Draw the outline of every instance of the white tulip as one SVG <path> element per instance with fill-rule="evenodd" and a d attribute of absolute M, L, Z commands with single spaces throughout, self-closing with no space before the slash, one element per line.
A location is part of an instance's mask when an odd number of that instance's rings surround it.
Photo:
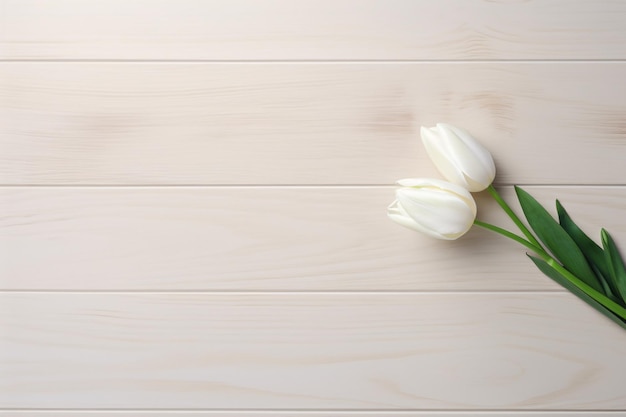
<path fill-rule="evenodd" d="M 494 161 L 489 151 L 475 140 L 469 133 L 462 129 L 440 122 L 436 127 L 431 128 L 421 127 L 421 135 L 423 143 L 429 156 L 440 172 L 447 180 L 463 187 L 472 192 L 477 192 L 486 189 L 493 181 L 496 173 Z"/>
<path fill-rule="evenodd" d="M 396 223 L 439 239 L 450 240 L 458 239 L 470 229 L 475 219 L 477 210 L 475 202 L 471 194 L 462 187 L 442 180 L 432 179 L 405 179 L 397 182 L 402 188 L 396 189 L 396 199 L 388 208 L 388 216 Z"/>

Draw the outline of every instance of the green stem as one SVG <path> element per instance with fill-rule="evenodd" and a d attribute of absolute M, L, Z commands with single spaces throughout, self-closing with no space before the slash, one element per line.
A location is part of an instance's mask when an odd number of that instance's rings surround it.
<path fill-rule="evenodd" d="M 551 258 L 544 249 L 523 238 L 507 230 L 492 224 L 488 223 L 478 220 L 474 220 L 474 224 L 502 235 L 515 241 L 525 246 L 542 257 L 543 259 L 547 261 Z"/>
<path fill-rule="evenodd" d="M 596 301 L 626 321 L 626 309 L 582 281 L 561 265 L 553 258 L 549 258 L 546 262 L 554 269 L 570 282 Z"/>
<path fill-rule="evenodd" d="M 555 270 L 571 283 L 585 293 L 590 297 L 626 321 L 626 309 L 613 301 L 609 298 L 594 289 L 582 281 L 561 265 L 542 248 L 523 238 L 507 230 L 489 223 L 483 222 L 475 219 L 474 224 L 502 235 L 519 243 L 530 249 L 537 254 L 547 262 L 549 266 Z"/>
<path fill-rule="evenodd" d="M 490 194 L 494 199 L 498 203 L 529 241 L 538 247 L 543 249 L 542 245 L 539 242 L 530 231 L 513 211 L 500 195 L 491 183 L 487 189 Z"/>

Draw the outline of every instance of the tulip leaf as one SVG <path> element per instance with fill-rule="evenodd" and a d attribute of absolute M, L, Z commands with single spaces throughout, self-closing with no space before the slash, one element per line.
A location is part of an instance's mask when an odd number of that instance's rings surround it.
<path fill-rule="evenodd" d="M 603 285 L 606 294 L 615 296 L 619 294 L 616 284 L 609 270 L 609 265 L 605 256 L 603 249 L 584 233 L 573 221 L 561 203 L 557 199 L 556 206 L 560 224 L 567 233 L 575 242 L 586 258 L 596 275 L 598 279 Z M 606 287 L 609 287 L 610 293 L 608 292 Z M 618 297 L 611 297 L 615 299 Z"/>
<path fill-rule="evenodd" d="M 611 277 L 607 278 L 600 272 L 594 264 L 590 264 L 591 267 L 602 286 L 607 297 L 613 301 L 623 306 L 626 306 L 624 302 L 619 296 L 619 292 L 613 290 L 608 282 L 614 283 Z"/>
<path fill-rule="evenodd" d="M 535 264 L 541 272 L 568 290 L 602 314 L 626 330 L 626 322 L 612 312 L 607 308 L 588 295 L 582 290 L 573 284 L 566 278 L 548 264 L 548 263 L 541 259 L 530 255 L 527 255 Z"/>
<path fill-rule="evenodd" d="M 619 296 L 626 302 L 626 270 L 621 256 L 612 238 L 606 230 L 602 229 L 601 236 L 607 263 L 609 265 L 610 275 L 616 286 Z"/>
<path fill-rule="evenodd" d="M 575 242 L 570 236 L 547 211 L 544 207 L 539 204 L 529 193 L 516 186 L 515 189 L 520 204 L 527 220 L 533 230 L 539 238 L 554 255 L 563 265 L 566 269 L 576 276 L 582 281 L 594 289 L 604 294 L 604 291 L 595 274 L 588 263 L 584 255 Z"/>

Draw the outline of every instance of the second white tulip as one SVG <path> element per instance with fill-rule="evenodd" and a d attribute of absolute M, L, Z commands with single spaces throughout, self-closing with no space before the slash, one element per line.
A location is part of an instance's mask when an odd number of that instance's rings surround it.
<path fill-rule="evenodd" d="M 451 125 L 440 123 L 435 127 L 431 128 L 421 127 L 421 133 L 422 141 L 430 158 L 443 176 L 449 181 L 459 185 L 471 192 L 477 192 L 486 189 L 493 181 L 496 173 L 494 161 L 489 151 L 479 143 L 466 131 Z"/>

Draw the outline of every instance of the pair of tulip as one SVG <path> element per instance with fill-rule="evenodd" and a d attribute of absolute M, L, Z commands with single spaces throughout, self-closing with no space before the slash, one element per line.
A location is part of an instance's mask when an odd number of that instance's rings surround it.
<path fill-rule="evenodd" d="M 626 330 L 626 266 L 611 236 L 603 229 L 601 233 L 602 247 L 598 245 L 581 230 L 572 220 L 557 199 L 558 222 L 529 193 L 515 186 L 518 201 L 534 235 L 501 197 L 492 185 L 495 175 L 495 167 L 491 154 L 464 130 L 445 124 L 439 124 L 434 128 L 421 128 L 421 134 L 427 153 L 448 182 L 436 179 L 405 179 L 398 182 L 401 187 L 396 192 L 396 199 L 388 209 L 388 215 L 394 221 L 404 226 L 440 239 L 452 240 L 461 237 L 475 224 L 514 240 L 531 250 L 535 255 L 528 255 L 540 271 L 573 293 Z M 476 205 L 470 192 L 482 191 L 486 189 L 520 230 L 523 236 L 514 233 L 495 225 L 476 220 Z"/>
<path fill-rule="evenodd" d="M 451 240 L 459 238 L 471 228 L 475 220 L 477 211 L 475 202 L 470 192 L 479 192 L 491 186 L 495 176 L 495 164 L 489 151 L 464 130 L 447 124 L 440 123 L 432 128 L 421 127 L 422 140 L 428 154 L 440 172 L 448 181 L 424 178 L 399 180 L 398 184 L 402 187 L 396 191 L 396 200 L 388 207 L 388 215 L 396 223 L 439 239 Z"/>

